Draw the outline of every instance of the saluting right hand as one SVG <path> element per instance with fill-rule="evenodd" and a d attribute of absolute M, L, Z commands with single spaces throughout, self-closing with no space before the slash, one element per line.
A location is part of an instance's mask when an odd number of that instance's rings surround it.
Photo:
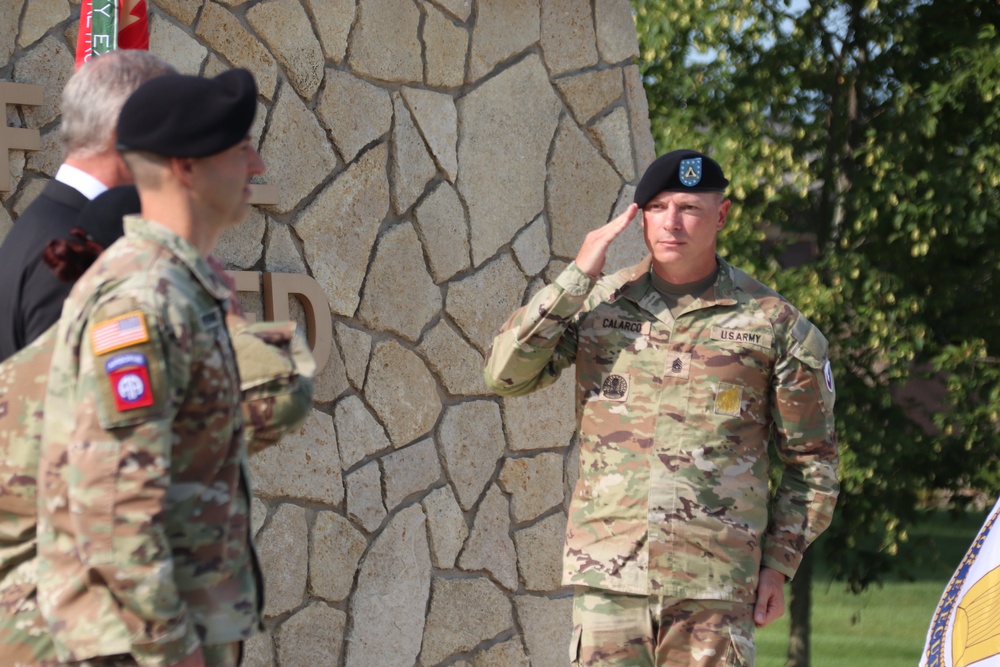
<path fill-rule="evenodd" d="M 639 210 L 638 204 L 633 203 L 628 206 L 626 211 L 603 226 L 588 233 L 578 253 L 575 262 L 579 269 L 593 278 L 597 278 L 605 265 L 607 250 L 618 235 L 623 232 Z"/>

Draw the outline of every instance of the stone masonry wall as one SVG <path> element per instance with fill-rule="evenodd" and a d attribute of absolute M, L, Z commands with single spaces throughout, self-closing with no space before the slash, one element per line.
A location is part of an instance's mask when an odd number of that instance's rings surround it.
<path fill-rule="evenodd" d="M 265 572 L 267 628 L 248 643 L 247 665 L 380 667 L 448 665 L 491 667 L 567 665 L 571 592 L 559 586 L 565 507 L 575 478 L 573 392 L 570 377 L 530 398 L 503 400 L 486 392 L 481 371 L 492 337 L 511 312 L 573 259 L 586 231 L 602 224 L 630 202 L 637 176 L 654 157 L 644 94 L 636 65 L 637 41 L 627 0 L 149 0 L 151 49 L 185 72 L 212 75 L 234 65 L 252 70 L 260 87 L 260 105 L 254 134 L 268 168 L 262 182 L 276 187 L 275 204 L 254 207 L 248 221 L 224 237 L 217 252 L 230 269 L 310 274 L 328 296 L 336 343 L 317 385 L 313 415 L 297 434 L 251 460 L 255 487 L 254 528 Z M 1 0 L 0 80 L 42 85 L 43 106 L 6 106 L 7 125 L 41 129 L 42 149 L 8 153 L 14 190 L 0 194 L 0 238 L 59 166 L 58 95 L 72 71 L 80 0 Z M 645 251 L 636 225 L 612 248 L 609 269 L 637 262 Z M 263 316 L 259 294 L 243 293 L 245 309 Z M 293 301 L 292 313 L 304 323 L 303 309 Z"/>

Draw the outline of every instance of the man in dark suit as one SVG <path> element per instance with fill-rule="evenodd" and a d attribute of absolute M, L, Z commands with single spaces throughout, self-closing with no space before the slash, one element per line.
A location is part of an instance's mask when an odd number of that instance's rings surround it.
<path fill-rule="evenodd" d="M 0 362 L 26 346 L 59 319 L 63 302 L 72 285 L 60 282 L 41 260 L 41 252 L 50 240 L 67 237 L 83 206 L 109 188 L 131 183 L 131 176 L 115 146 L 115 129 L 120 109 L 130 94 L 145 80 L 175 71 L 168 63 L 146 51 L 113 51 L 92 59 L 71 77 L 62 95 L 60 136 L 65 158 L 55 176 L 18 219 L 0 247 L 0 358 Z"/>

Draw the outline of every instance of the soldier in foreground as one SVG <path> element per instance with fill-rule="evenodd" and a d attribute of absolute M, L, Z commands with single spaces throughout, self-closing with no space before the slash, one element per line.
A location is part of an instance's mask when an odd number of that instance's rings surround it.
<path fill-rule="evenodd" d="M 43 406 L 57 327 L 53 326 L 22 350 L 0 363 L 0 489 L 0 617 L 0 665 L 7 667 L 59 667 L 50 633 L 38 610 L 36 540 L 37 516 L 37 476 L 43 426 L 45 419 Z M 231 296 L 227 324 L 232 337 L 241 381 L 242 409 L 248 449 L 252 453 L 273 445 L 304 422 L 310 413 L 316 365 L 304 338 L 292 322 L 249 322 L 238 314 L 239 300 Z M 139 211 L 138 195 L 126 188 L 113 188 L 85 206 L 77 221 L 81 229 L 96 229 L 104 233 L 105 241 L 115 238 L 114 227 L 121 235 L 121 216 Z M 101 244 L 74 234 L 74 238 L 53 240 L 46 249 L 45 262 L 59 279 L 72 285 L 104 249 Z M 212 261 L 213 268 L 222 275 L 222 265 Z"/>
<path fill-rule="evenodd" d="M 793 576 L 808 545 L 828 526 L 837 496 L 834 388 L 825 337 L 784 298 L 716 256 L 716 242 L 732 203 L 723 194 L 728 182 L 716 161 L 696 151 L 678 150 L 659 157 L 646 171 L 626 212 L 587 236 L 574 262 L 510 318 L 494 341 L 485 370 L 486 386 L 502 396 L 524 395 L 553 383 L 564 369 L 575 363 L 580 464 L 566 529 L 563 584 L 575 586 L 571 661 L 578 666 L 661 667 L 753 666 L 755 658 L 754 629 L 768 624 L 784 612 L 783 584 Z M 599 280 L 608 248 L 641 208 L 645 241 L 650 253 L 642 263 Z M 780 485 L 769 507 L 768 444 L 772 438 L 782 469 Z"/>
<path fill-rule="evenodd" d="M 60 660 L 71 664 L 200 667 L 230 667 L 239 663 L 243 640 L 260 627 L 261 576 L 251 542 L 245 430 L 240 409 L 240 378 L 225 321 L 230 289 L 206 261 L 222 231 L 241 222 L 249 210 L 250 178 L 265 169 L 248 137 L 258 98 L 251 73 L 234 69 L 211 79 L 178 75 L 161 76 L 144 84 L 126 101 L 118 121 L 117 141 L 139 190 L 143 215 L 125 219 L 126 237 L 104 252 L 71 291 L 58 327 L 45 404 L 46 415 L 65 415 L 45 422 L 39 468 L 38 597 Z"/>

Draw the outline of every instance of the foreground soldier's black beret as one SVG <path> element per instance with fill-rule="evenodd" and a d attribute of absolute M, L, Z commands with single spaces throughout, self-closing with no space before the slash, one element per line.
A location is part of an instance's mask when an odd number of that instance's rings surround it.
<path fill-rule="evenodd" d="M 643 175 L 637 187 L 633 201 L 642 208 L 661 191 L 711 192 L 723 192 L 729 183 L 718 163 L 711 158 L 697 151 L 686 149 L 678 149 L 663 155 L 652 162 Z"/>
<path fill-rule="evenodd" d="M 257 88 L 252 74 L 244 69 L 232 69 L 212 78 L 174 74 L 160 76 L 143 83 L 125 102 L 118 119 L 116 148 L 121 151 L 146 151 L 169 157 L 202 157 L 216 154 L 233 146 L 245 138 L 253 122 L 256 110 Z"/>

